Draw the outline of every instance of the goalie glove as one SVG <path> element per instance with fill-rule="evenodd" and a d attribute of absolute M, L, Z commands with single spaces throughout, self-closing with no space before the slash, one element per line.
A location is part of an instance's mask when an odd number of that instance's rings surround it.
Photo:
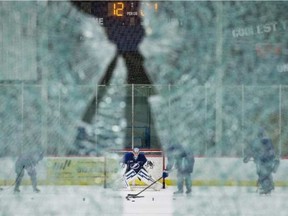
<path fill-rule="evenodd" d="M 147 161 L 147 162 L 146 166 L 151 168 L 152 170 L 154 166 L 154 165 L 152 161 Z"/>
<path fill-rule="evenodd" d="M 123 168 L 127 167 L 126 166 L 126 164 L 124 163 L 120 163 L 120 166 Z"/>
<path fill-rule="evenodd" d="M 163 170 L 162 177 L 164 179 L 169 176 L 168 172 L 165 170 L 164 172 Z"/>

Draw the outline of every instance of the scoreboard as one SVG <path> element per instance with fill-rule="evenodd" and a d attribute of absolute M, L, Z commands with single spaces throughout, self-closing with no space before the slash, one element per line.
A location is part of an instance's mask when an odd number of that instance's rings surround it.
<path fill-rule="evenodd" d="M 112 25 L 131 26 L 137 25 L 141 24 L 143 16 L 147 16 L 147 12 L 152 13 L 158 13 L 159 9 L 159 2 L 151 2 L 129 1 L 97 1 L 87 2 L 79 1 L 77 2 L 72 2 L 75 4 L 83 11 L 95 17 L 100 25 L 107 27 Z"/>
<path fill-rule="evenodd" d="M 119 17 L 132 16 L 141 16 L 141 17 L 145 16 L 145 13 L 143 7 L 145 7 L 155 12 L 159 11 L 158 10 L 158 3 L 142 2 L 109 2 L 108 5 L 108 16 L 115 16 Z"/>

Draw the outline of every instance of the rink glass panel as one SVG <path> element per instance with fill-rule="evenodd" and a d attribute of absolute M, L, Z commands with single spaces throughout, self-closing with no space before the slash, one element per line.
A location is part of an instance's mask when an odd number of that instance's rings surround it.
<path fill-rule="evenodd" d="M 287 66 L 287 39 L 286 35 L 288 18 L 286 14 L 287 2 L 159 2 L 159 13 L 153 15 L 149 21 L 159 27 L 159 31 L 166 25 L 176 25 L 179 35 L 176 41 L 170 44 L 172 56 L 168 58 L 160 53 L 158 58 L 146 59 L 148 72 L 150 64 L 154 70 L 149 72 L 153 82 L 152 86 L 134 85 L 133 96 L 134 105 L 132 105 L 132 85 L 119 86 L 119 92 L 126 91 L 127 95 L 123 100 L 126 104 L 125 115 L 127 127 L 122 147 L 131 147 L 132 131 L 132 120 L 134 124 L 134 143 L 144 148 L 160 148 L 164 143 L 175 142 L 186 143 L 193 146 L 195 154 L 209 156 L 242 156 L 244 146 L 255 138 L 255 130 L 260 125 L 265 125 L 277 152 L 282 156 L 287 156 L 288 152 L 286 131 L 287 127 Z M 77 128 L 89 103 L 95 94 L 101 95 L 101 89 L 108 86 L 98 86 L 95 81 L 100 79 L 99 68 L 91 68 L 83 79 L 76 69 L 81 68 L 81 61 L 71 61 L 78 39 L 73 34 L 69 47 L 65 47 L 65 36 L 49 30 L 43 31 L 47 23 L 47 28 L 52 24 L 45 20 L 45 16 L 53 17 L 53 9 L 48 13 L 44 13 L 46 5 L 42 3 L 14 2 L 1 2 L 1 9 L 7 19 L 1 23 L 6 33 L 13 36 L 11 40 L 15 40 L 14 47 L 6 34 L 1 33 L 1 50 L 13 50 L 26 42 L 31 48 L 28 53 L 21 50 L 16 55 L 22 61 L 12 61 L 6 51 L 1 53 L 1 72 L 5 69 L 5 73 L 1 78 L 1 148 L 5 153 L 13 155 L 34 145 L 41 145 L 47 149 L 47 154 L 56 155 L 66 155 L 75 149 L 74 142 L 77 135 Z M 167 115 L 166 122 L 171 133 L 159 134 L 157 128 L 161 128 L 150 111 L 152 105 L 145 101 L 156 94 L 163 96 L 167 105 L 163 110 Z M 17 16 L 6 11 L 20 11 L 29 8 L 28 22 L 17 22 Z M 48 3 L 57 8 L 65 14 L 67 2 Z M 64 58 L 53 59 L 48 50 L 53 48 Z M 158 42 L 161 43 L 161 37 L 169 41 L 169 32 L 158 32 Z M 188 86 L 182 83 L 185 74 L 191 81 Z M 91 121 L 97 120 L 97 108 Z M 58 46 L 52 46 L 56 37 Z M 11 80 L 10 74 L 15 74 L 15 80 Z M 11 61 L 20 66 L 15 69 Z M 63 15 L 63 23 L 69 24 Z M 22 79 L 19 73 L 19 67 L 23 74 Z M 161 17 L 169 18 L 165 23 Z M 19 31 L 22 27 L 30 31 Z M 38 70 L 34 69 L 37 59 Z M 4 25 L 8 19 L 11 25 Z M 134 119 L 132 119 L 132 107 L 134 111 Z M 75 63 L 78 67 L 69 67 Z M 91 129 L 97 129 L 97 123 Z M 186 122 L 183 129 L 181 122 Z M 44 56 L 52 58 L 48 61 Z M 95 149 L 98 142 L 96 136 Z M 36 41 L 28 39 L 35 37 Z M 65 28 L 65 24 L 59 27 Z M 154 86 L 156 91 L 152 93 Z"/>
<path fill-rule="evenodd" d="M 170 125 L 171 137 L 166 138 L 166 142 L 172 142 L 174 131 L 182 125 L 173 123 L 175 116 L 181 115 L 180 110 L 189 110 L 189 116 L 183 116 L 183 120 L 191 119 L 190 129 L 191 133 L 187 134 L 187 138 L 195 148 L 197 155 L 208 155 L 212 156 L 220 152 L 222 155 L 231 156 L 242 156 L 243 146 L 255 138 L 255 131 L 249 129 L 253 125 L 255 129 L 260 125 L 265 125 L 268 130 L 277 151 L 281 150 L 284 157 L 287 153 L 287 148 L 286 137 L 283 132 L 287 126 L 287 118 L 286 114 L 287 104 L 287 86 L 268 86 L 264 87 L 238 86 L 231 86 L 223 88 L 223 109 L 222 140 L 218 146 L 215 142 L 215 88 L 208 88 L 204 86 L 199 86 L 191 91 L 190 97 L 185 98 L 186 104 L 171 103 L 167 103 L 167 110 L 170 116 L 166 120 L 167 125 Z M 58 155 L 65 154 L 76 134 L 75 129 L 78 123 L 69 119 L 69 115 L 61 109 L 62 105 L 68 104 L 72 107 L 80 101 L 67 96 L 70 94 L 64 94 L 58 91 L 56 99 L 49 99 L 43 102 L 40 92 L 38 87 L 32 85 L 21 88 L 21 85 L 1 85 L 1 95 L 2 107 L 10 112 L 1 113 L 6 124 L 2 124 L 1 137 L 3 145 L 1 145 L 2 149 L 13 154 L 18 153 L 14 151 L 23 148 L 29 149 L 28 144 L 34 145 L 35 143 L 44 144 L 45 139 L 47 139 L 47 150 L 52 153 Z M 135 111 L 134 118 L 134 142 L 137 147 L 147 147 L 142 145 L 149 139 L 146 127 L 150 129 L 150 139 L 153 140 L 153 133 L 157 132 L 151 128 L 149 124 L 150 117 L 147 109 L 146 98 L 142 96 L 137 98 L 138 93 L 133 94 L 136 98 L 134 101 Z M 79 86 L 76 91 L 75 87 L 70 91 L 81 95 L 89 94 L 94 89 L 89 86 Z M 125 147 L 130 147 L 131 141 L 131 125 L 127 124 L 127 141 L 129 144 Z M 127 114 L 131 122 L 132 116 L 130 111 L 129 100 L 131 103 L 131 95 L 127 97 L 128 104 Z M 166 91 L 177 91 L 177 86 L 161 86 Z M 134 91 L 143 91 L 145 95 L 150 88 L 138 89 L 134 87 Z M 131 91 L 132 87 L 123 86 L 118 89 Z M 38 94 L 39 100 L 31 101 L 29 98 Z M 193 103 L 197 102 L 198 108 L 193 110 Z M 196 94 L 201 97 L 194 99 L 192 98 Z M 260 114 L 260 110 L 266 114 L 264 116 Z M 92 98 L 84 97 L 87 101 Z M 65 129 L 65 136 L 61 133 Z M 97 111 L 94 117 L 97 118 Z M 47 125 L 43 124 L 46 120 Z M 138 143 L 137 139 L 142 141 Z"/>

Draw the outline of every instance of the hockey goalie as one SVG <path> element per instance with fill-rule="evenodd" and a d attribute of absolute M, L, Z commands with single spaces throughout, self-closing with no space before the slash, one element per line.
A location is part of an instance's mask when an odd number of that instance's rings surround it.
<path fill-rule="evenodd" d="M 132 152 L 129 152 L 124 155 L 122 162 L 123 167 L 125 168 L 125 172 L 123 176 L 125 184 L 125 186 L 129 189 L 131 189 L 130 186 L 136 179 L 138 179 L 142 182 L 147 185 L 149 185 L 156 181 L 148 172 L 144 167 L 148 167 L 153 168 L 153 163 L 147 159 L 144 153 L 140 152 L 139 148 L 134 148 Z M 151 188 L 155 190 L 159 190 L 162 188 L 162 184 L 158 182 L 154 184 L 153 184 Z"/>

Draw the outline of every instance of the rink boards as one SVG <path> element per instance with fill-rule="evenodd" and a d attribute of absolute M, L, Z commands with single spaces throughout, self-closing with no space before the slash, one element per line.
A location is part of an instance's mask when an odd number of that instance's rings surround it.
<path fill-rule="evenodd" d="M 91 157 L 45 157 L 37 166 L 37 174 L 39 184 L 48 185 L 105 185 L 120 179 L 124 171 L 117 158 Z M 246 164 L 242 162 L 242 158 L 213 158 L 197 157 L 195 161 L 194 171 L 192 175 L 192 179 L 193 185 L 204 186 L 232 186 L 236 185 L 243 186 L 254 186 L 257 178 L 255 165 L 253 161 Z M 14 158 L 1 158 L 1 163 L 5 169 L 0 170 L 0 185 L 11 185 L 15 180 L 16 175 L 14 171 Z M 288 186 L 288 178 L 286 170 L 288 166 L 288 162 L 287 159 L 282 159 L 278 171 L 273 176 L 276 186 Z M 155 165 L 153 169 L 148 169 L 148 171 L 155 179 L 162 175 L 162 157 L 154 157 L 152 159 Z M 176 170 L 174 169 L 169 173 L 169 177 L 165 180 L 167 185 L 174 185 L 177 179 Z M 26 174 L 24 177 L 23 184 L 30 184 L 30 179 Z"/>

